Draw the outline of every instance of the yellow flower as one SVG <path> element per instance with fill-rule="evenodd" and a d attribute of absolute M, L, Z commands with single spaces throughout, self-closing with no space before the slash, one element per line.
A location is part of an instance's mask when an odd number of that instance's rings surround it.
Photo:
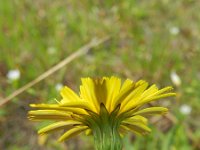
<path fill-rule="evenodd" d="M 152 101 L 171 96 L 176 94 L 171 92 L 172 87 L 166 87 L 160 90 L 154 85 L 148 87 L 148 82 L 141 80 L 135 83 L 129 79 L 126 80 L 122 83 L 120 78 L 114 77 L 105 77 L 101 78 L 95 79 L 89 78 L 82 78 L 82 83 L 80 86 L 80 95 L 78 95 L 68 87 L 64 87 L 60 92 L 62 99 L 55 104 L 31 104 L 30 106 L 39 110 L 30 110 L 27 117 L 31 120 L 39 121 L 46 120 L 55 120 L 56 122 L 49 125 L 43 128 L 38 131 L 39 134 L 45 134 L 54 131 L 63 129 L 67 131 L 59 138 L 59 141 L 67 140 L 71 137 L 76 135 L 84 131 L 88 134 L 93 134 L 95 138 L 95 136 L 103 133 L 104 132 L 112 135 L 117 134 L 124 135 L 128 130 L 138 135 L 143 135 L 151 131 L 147 124 L 146 115 L 163 114 L 167 112 L 167 108 L 161 107 L 155 107 L 143 108 L 144 105 Z"/>

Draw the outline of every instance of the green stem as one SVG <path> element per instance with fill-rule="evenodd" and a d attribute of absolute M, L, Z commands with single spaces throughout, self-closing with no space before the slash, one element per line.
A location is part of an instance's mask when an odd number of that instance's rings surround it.
<path fill-rule="evenodd" d="M 114 128 L 108 126 L 104 126 L 104 124 L 101 125 L 103 125 L 99 131 L 95 130 L 93 134 L 94 138 L 94 142 L 96 150 L 122 150 L 122 141 L 118 131 Z"/>
<path fill-rule="evenodd" d="M 101 105 L 101 109 L 100 114 L 96 119 L 95 124 L 93 121 L 92 126 L 93 134 L 94 138 L 94 142 L 96 150 L 122 150 L 122 141 L 118 130 L 119 126 L 119 122 L 115 120 L 115 116 L 110 115 L 107 111 L 104 105 Z"/>

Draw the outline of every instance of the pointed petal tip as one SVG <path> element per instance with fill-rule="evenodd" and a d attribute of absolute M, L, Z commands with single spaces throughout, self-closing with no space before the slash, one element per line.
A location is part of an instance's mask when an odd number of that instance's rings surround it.
<path fill-rule="evenodd" d="M 30 107 L 35 107 L 37 105 L 35 104 L 29 104 Z"/>
<path fill-rule="evenodd" d="M 177 96 L 177 93 L 172 93 L 172 96 Z"/>
<path fill-rule="evenodd" d="M 40 129 L 37 133 L 40 135 L 44 134 Z"/>
<path fill-rule="evenodd" d="M 48 134 L 44 132 L 39 130 L 37 133 L 39 136 L 46 135 Z"/>
<path fill-rule="evenodd" d="M 160 115 L 164 115 L 168 113 L 169 110 L 167 108 L 163 108 L 162 113 L 161 111 Z"/>
<path fill-rule="evenodd" d="M 34 113 L 34 110 L 30 110 L 29 112 L 28 110 L 28 114 L 29 116 L 32 115 L 33 111 Z"/>
<path fill-rule="evenodd" d="M 166 95 L 166 97 L 176 97 L 178 95 L 175 93 L 167 93 L 162 95 Z"/>
<path fill-rule="evenodd" d="M 64 141 L 63 139 L 59 138 L 57 141 L 60 143 Z"/>
<path fill-rule="evenodd" d="M 38 103 L 40 104 L 29 104 L 29 106 L 33 108 L 45 106 L 51 106 L 52 104 Z"/>

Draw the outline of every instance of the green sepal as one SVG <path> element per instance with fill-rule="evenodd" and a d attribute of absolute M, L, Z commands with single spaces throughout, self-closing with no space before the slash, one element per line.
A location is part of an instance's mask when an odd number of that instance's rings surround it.
<path fill-rule="evenodd" d="M 97 150 L 121 150 L 122 148 L 122 141 L 118 131 L 119 127 L 117 119 L 117 115 L 120 108 L 120 107 L 121 106 L 117 107 L 110 115 L 106 108 L 104 104 L 102 102 L 100 105 L 100 112 L 98 120 L 100 122 L 99 127 L 100 130 L 93 129 L 93 134 L 94 138 L 95 146 Z"/>

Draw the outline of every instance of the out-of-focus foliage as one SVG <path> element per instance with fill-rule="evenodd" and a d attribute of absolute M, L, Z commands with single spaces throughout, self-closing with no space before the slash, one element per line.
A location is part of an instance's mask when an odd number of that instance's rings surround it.
<path fill-rule="evenodd" d="M 44 149 L 49 150 L 58 149 L 93 149 L 93 144 L 92 139 L 82 135 L 67 142 L 60 144 L 55 140 L 59 135 L 55 134 L 44 137 L 39 137 L 36 132 L 37 128 L 44 126 L 49 122 L 44 122 L 44 124 L 34 124 L 26 119 L 26 114 L 29 109 L 29 103 L 54 102 L 54 98 L 59 98 L 56 85 L 66 84 L 77 91 L 80 81 L 80 77 L 90 76 L 105 76 L 116 75 L 126 79 L 128 77 L 134 80 L 145 79 L 149 82 L 155 83 L 161 87 L 173 84 L 178 95 L 176 99 L 167 100 L 161 104 L 169 108 L 173 116 L 161 117 L 162 118 L 154 117 L 150 120 L 157 127 L 152 127 L 153 132 L 146 137 L 139 137 L 127 136 L 124 140 L 126 150 L 136 149 L 139 150 L 154 149 L 169 150 L 180 150 L 200 149 L 199 140 L 200 142 L 200 91 L 200 44 L 200 13 L 198 13 L 200 8 L 200 1 L 196 0 L 147 0 L 118 0 L 120 1 L 108 0 L 104 1 L 100 0 L 95 1 L 89 0 L 80 1 L 68 0 L 47 0 L 43 1 L 39 0 L 0 0 L 0 98 L 5 97 L 18 88 L 24 85 L 63 59 L 93 38 L 110 35 L 111 39 L 107 42 L 99 47 L 95 48 L 86 55 L 74 61 L 53 75 L 49 77 L 14 99 L 4 107 L 0 108 L 0 149 L 13 150 L 35 150 Z M 16 79 L 9 78 L 8 74 L 10 70 L 20 70 L 20 76 Z"/>

